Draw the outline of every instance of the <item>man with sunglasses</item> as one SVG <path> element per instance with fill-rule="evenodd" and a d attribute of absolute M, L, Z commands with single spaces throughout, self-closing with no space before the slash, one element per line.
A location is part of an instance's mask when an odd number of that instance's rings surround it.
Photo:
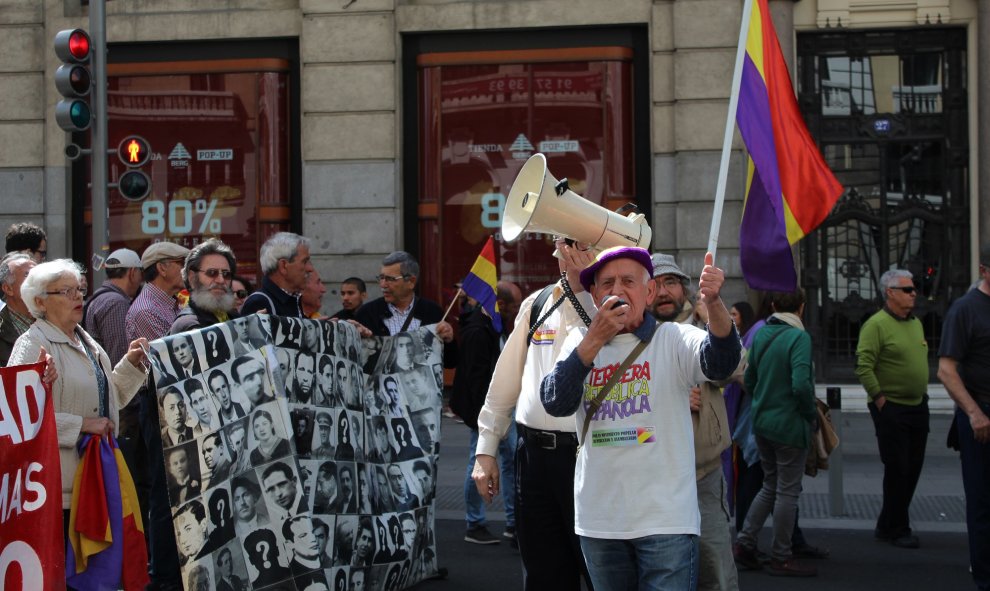
<path fill-rule="evenodd" d="M 235 306 L 235 298 L 231 286 L 233 274 L 236 273 L 236 258 L 231 248 L 217 238 L 211 238 L 196 246 L 187 257 L 182 271 L 184 280 L 190 294 L 188 305 L 180 311 L 170 329 L 170 334 L 175 334 L 220 323 L 237 317 Z"/>
<path fill-rule="evenodd" d="M 929 379 L 928 348 L 921 321 L 912 314 L 917 295 L 910 271 L 892 269 L 884 272 L 879 281 L 884 300 L 883 308 L 868 319 L 861 328 L 857 350 L 856 374 L 867 392 L 869 410 L 874 423 L 880 456 L 884 465 L 883 502 L 874 532 L 876 537 L 900 548 L 919 548 L 919 540 L 912 532 L 909 519 L 909 509 L 923 466 L 929 427 L 929 414 L 927 388 Z"/>

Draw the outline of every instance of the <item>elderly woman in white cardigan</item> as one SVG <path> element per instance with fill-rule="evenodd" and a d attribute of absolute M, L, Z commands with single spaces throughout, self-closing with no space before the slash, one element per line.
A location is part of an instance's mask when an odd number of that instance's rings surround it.
<path fill-rule="evenodd" d="M 146 379 L 145 339 L 137 339 L 130 343 L 125 357 L 114 368 L 102 347 L 81 327 L 84 292 L 79 267 L 72 260 L 60 259 L 38 265 L 31 270 L 21 287 L 21 296 L 36 321 L 15 342 L 9 365 L 31 363 L 39 359 L 42 348 L 51 355 L 57 374 L 52 386 L 52 390 L 60 454 L 63 511 L 70 507 L 74 475 L 80 459 L 75 445 L 84 433 L 102 436 L 115 432 L 119 409 L 128 403 Z"/>

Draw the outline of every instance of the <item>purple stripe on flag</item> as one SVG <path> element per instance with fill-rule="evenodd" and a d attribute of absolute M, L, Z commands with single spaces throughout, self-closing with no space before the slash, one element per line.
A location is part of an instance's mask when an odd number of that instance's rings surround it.
<path fill-rule="evenodd" d="M 740 230 L 740 261 L 744 277 L 748 285 L 753 289 L 791 292 L 796 288 L 797 280 L 790 245 L 787 239 L 785 226 L 776 220 L 776 214 L 772 205 L 774 198 L 767 194 L 760 176 L 760 171 L 756 170 L 743 214 Z M 779 196 L 777 202 L 779 208 Z"/>
<path fill-rule="evenodd" d="M 761 76 L 751 57 L 747 54 L 744 61 L 740 90 L 739 103 L 736 116 L 741 135 L 757 170 L 761 172 L 768 195 L 781 197 L 781 188 L 773 126 L 773 120 L 771 116 L 767 89 Z M 779 212 L 778 218 L 782 225 L 784 220 L 782 209 L 775 207 Z"/>

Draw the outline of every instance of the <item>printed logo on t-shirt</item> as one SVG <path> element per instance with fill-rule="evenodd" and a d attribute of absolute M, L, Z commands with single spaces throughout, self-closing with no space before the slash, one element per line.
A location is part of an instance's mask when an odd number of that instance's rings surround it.
<path fill-rule="evenodd" d="M 544 329 L 540 329 L 535 332 L 531 340 L 531 344 L 536 345 L 551 345 L 554 343 L 556 335 L 556 330 L 551 328 L 546 328 Z"/>
<path fill-rule="evenodd" d="M 641 364 L 633 364 L 628 368 L 619 381 L 603 399 L 601 405 L 593 416 L 593 420 L 619 420 L 638 413 L 651 412 L 649 397 L 650 364 L 646 361 Z M 610 377 L 618 370 L 619 363 L 592 369 L 584 388 L 583 396 L 586 412 L 591 401 L 595 399 Z"/>
<path fill-rule="evenodd" d="M 592 447 L 612 447 L 642 445 L 655 442 L 655 426 L 644 426 L 642 427 L 634 427 L 615 429 L 605 429 L 592 431 Z"/>

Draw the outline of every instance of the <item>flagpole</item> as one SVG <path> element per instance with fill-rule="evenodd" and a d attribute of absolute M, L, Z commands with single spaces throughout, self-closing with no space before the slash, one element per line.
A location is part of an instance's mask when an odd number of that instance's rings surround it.
<path fill-rule="evenodd" d="M 724 203 L 728 169 L 731 152 L 731 146 L 735 128 L 735 121 L 741 82 L 742 71 L 753 0 L 744 0 L 737 51 L 735 59 L 730 98 L 728 109 L 714 204 L 713 214 L 707 251 L 713 253 L 713 259 L 716 252 Z"/>
<path fill-rule="evenodd" d="M 452 300 L 445 312 L 440 322 L 444 321 L 454 305 L 457 301 L 457 297 L 462 293 L 462 289 L 459 287 Z"/>

